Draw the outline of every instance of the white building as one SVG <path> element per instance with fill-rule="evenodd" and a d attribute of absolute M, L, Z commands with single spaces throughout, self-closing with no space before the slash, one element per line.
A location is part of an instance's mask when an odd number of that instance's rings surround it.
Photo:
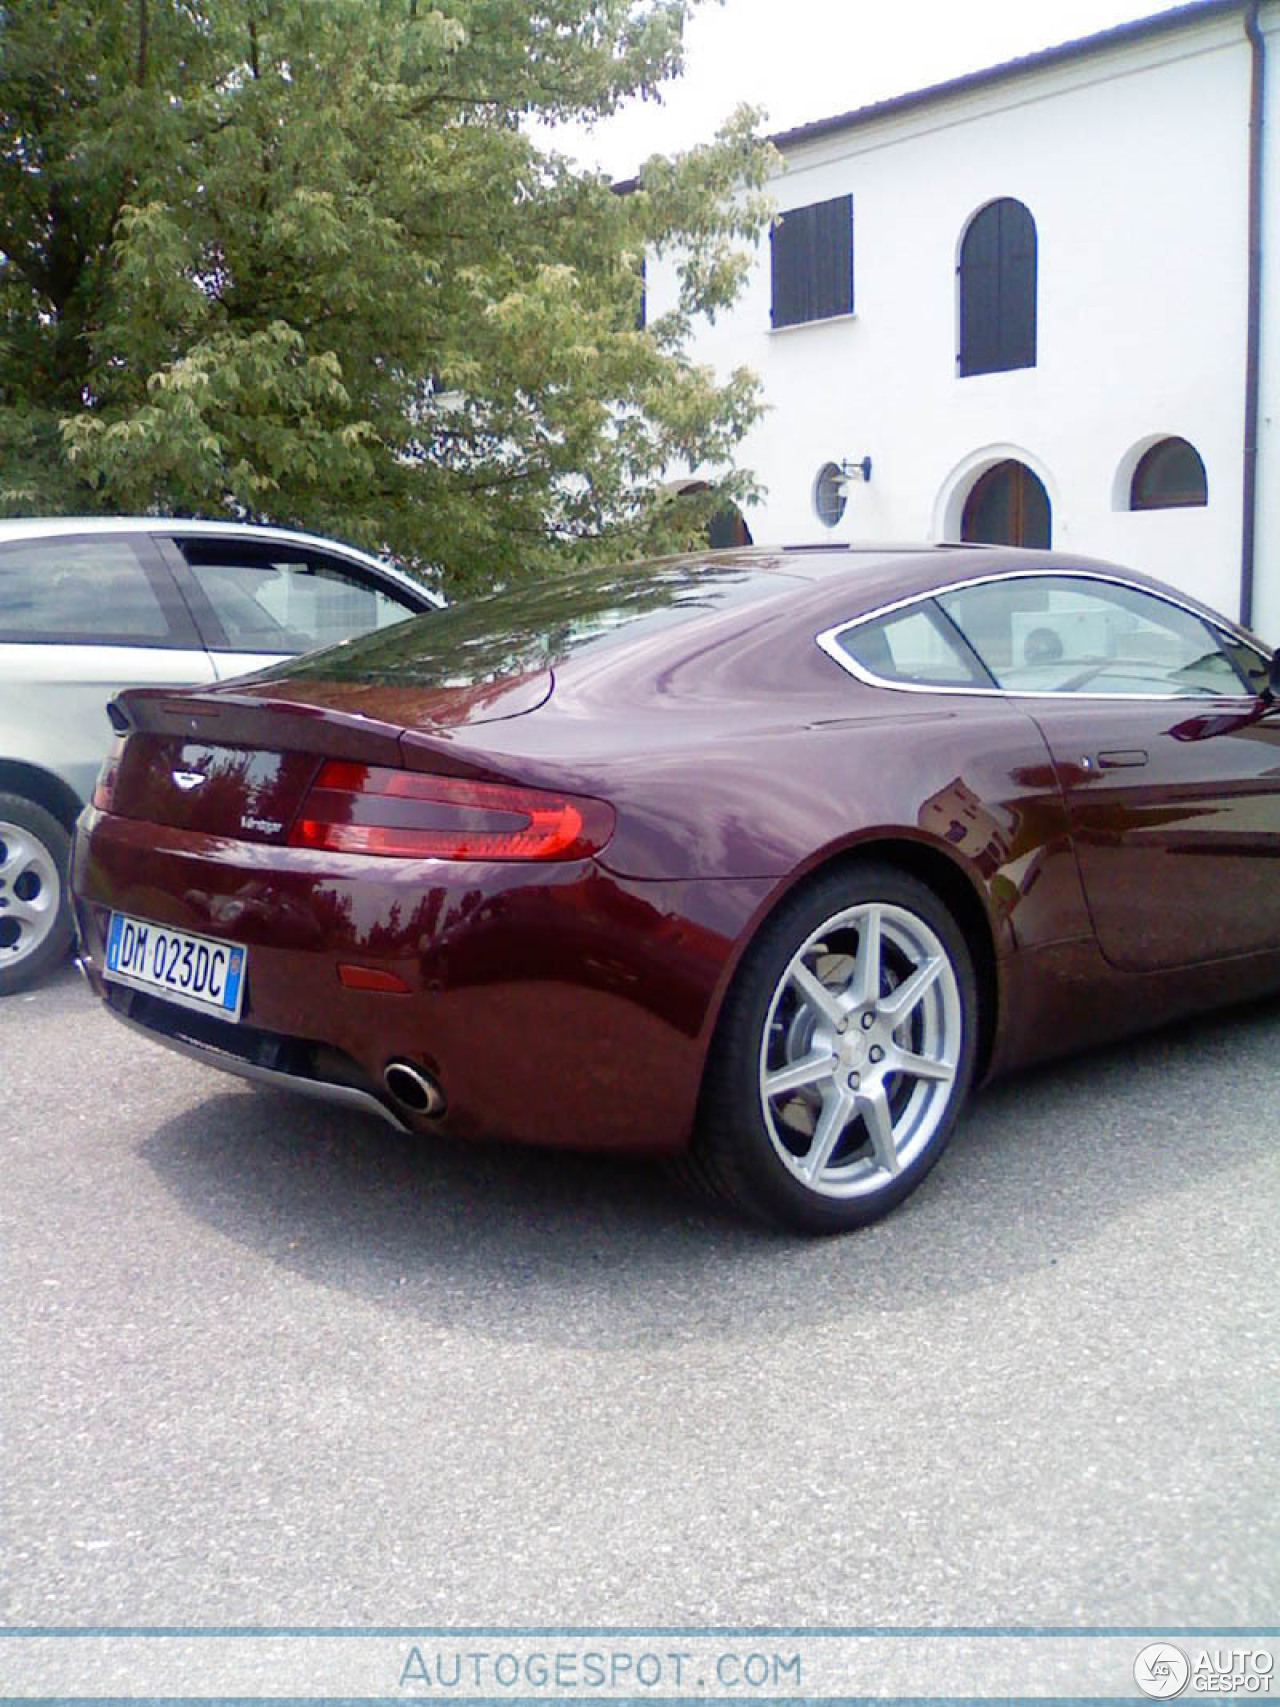
<path fill-rule="evenodd" d="M 1199 0 L 1151 18 L 948 83 L 775 136 L 783 163 L 772 187 L 781 221 L 760 245 L 747 287 L 734 308 L 700 333 L 691 354 L 723 373 L 745 365 L 762 377 L 768 410 L 739 453 L 768 489 L 746 522 L 757 541 L 1005 539 L 1115 560 L 1154 573 L 1280 637 L 1280 0 Z M 671 293 L 670 269 L 650 264 L 649 312 L 660 314 Z M 1256 417 L 1256 460 L 1246 447 Z"/>

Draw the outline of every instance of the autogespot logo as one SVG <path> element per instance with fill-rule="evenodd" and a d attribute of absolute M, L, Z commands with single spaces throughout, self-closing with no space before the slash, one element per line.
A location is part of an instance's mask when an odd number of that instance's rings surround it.
<path fill-rule="evenodd" d="M 1186 1655 L 1177 1647 L 1169 1643 L 1159 1642 L 1147 1646 L 1138 1655 L 1134 1663 L 1133 1673 L 1136 1684 L 1147 1696 L 1155 1698 L 1170 1698 L 1181 1694 L 1187 1685 L 1190 1677 L 1190 1663 Z"/>

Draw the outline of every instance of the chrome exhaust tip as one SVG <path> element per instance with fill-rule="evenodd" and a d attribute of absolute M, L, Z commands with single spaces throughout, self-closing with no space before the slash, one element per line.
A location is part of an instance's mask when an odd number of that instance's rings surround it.
<path fill-rule="evenodd" d="M 432 1117 L 442 1114 L 445 1107 L 445 1096 L 436 1081 L 422 1069 L 405 1060 L 393 1060 L 384 1068 L 383 1083 L 389 1094 L 399 1106 L 417 1115 Z"/>

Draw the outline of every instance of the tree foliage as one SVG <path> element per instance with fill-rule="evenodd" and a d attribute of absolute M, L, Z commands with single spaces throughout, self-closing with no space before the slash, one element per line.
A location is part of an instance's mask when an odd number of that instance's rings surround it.
<path fill-rule="evenodd" d="M 721 383 L 682 354 L 692 320 L 732 301 L 745 265 L 738 244 L 761 230 L 767 154 L 744 111 L 702 149 L 649 163 L 627 195 L 533 142 L 528 121 L 602 115 L 678 71 L 685 0 L 0 0 L 0 509 L 9 511 L 145 510 L 267 519 L 332 532 L 442 574 L 456 590 L 544 571 L 558 562 L 678 545 L 706 520 L 695 508 L 658 502 L 664 477 L 688 465 L 723 470 L 727 492 L 748 490 L 732 451 L 759 407 L 749 374 Z M 639 327 L 645 249 L 680 257 L 681 299 L 668 315 Z"/>

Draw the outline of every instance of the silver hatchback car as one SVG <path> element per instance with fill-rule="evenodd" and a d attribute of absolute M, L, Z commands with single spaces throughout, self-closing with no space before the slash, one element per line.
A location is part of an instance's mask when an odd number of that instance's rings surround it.
<path fill-rule="evenodd" d="M 106 702 L 125 685 L 204 685 L 422 613 L 443 602 L 418 581 L 352 548 L 313 536 L 265 527 L 157 518 L 0 520 L 0 997 L 26 985 L 57 963 L 68 949 L 72 927 L 66 880 L 70 836 L 111 739 Z"/>

